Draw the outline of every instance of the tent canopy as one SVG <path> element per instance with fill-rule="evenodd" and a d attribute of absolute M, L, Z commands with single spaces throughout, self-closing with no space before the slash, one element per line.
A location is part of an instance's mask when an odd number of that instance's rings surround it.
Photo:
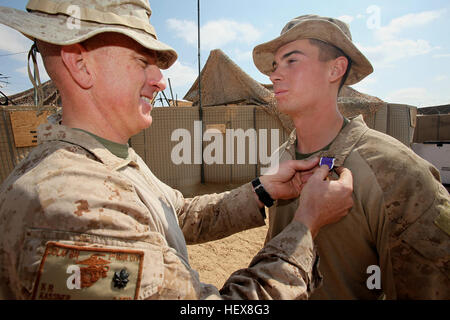
<path fill-rule="evenodd" d="M 56 87 L 51 80 L 46 81 L 48 82 L 42 83 L 42 87 L 44 95 L 43 100 L 43 105 L 48 105 L 46 106 L 52 105 L 56 106 L 61 105 L 60 95 Z M 32 88 L 25 91 L 9 96 L 8 97 L 8 104 L 21 105 L 30 105 L 30 106 L 34 105 L 34 89 Z M 0 96 L 0 104 L 5 105 L 6 98 Z"/>
<path fill-rule="evenodd" d="M 247 74 L 237 65 L 220 49 L 216 49 L 211 51 L 207 61 L 201 72 L 201 84 L 202 106 L 213 106 L 231 104 L 254 104 L 254 103 L 267 105 L 272 98 L 273 94 L 262 85 L 256 81 Z M 184 98 L 185 100 L 192 101 L 194 105 L 198 105 L 199 100 L 198 89 L 198 77 Z"/>

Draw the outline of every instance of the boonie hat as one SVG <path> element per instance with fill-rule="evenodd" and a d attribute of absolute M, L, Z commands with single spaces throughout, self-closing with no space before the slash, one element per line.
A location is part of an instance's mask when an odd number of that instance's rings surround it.
<path fill-rule="evenodd" d="M 32 40 L 38 39 L 56 45 L 68 45 L 81 42 L 98 34 L 108 32 L 120 33 L 133 39 L 146 48 L 155 51 L 157 55 L 157 66 L 162 69 L 167 69 L 177 60 L 177 52 L 169 46 L 159 41 L 154 28 L 150 23 L 151 9 L 147 0 L 30 0 L 26 7 L 28 12 L 6 7 L 0 7 L 0 22 L 22 33 Z"/>
<path fill-rule="evenodd" d="M 345 84 L 350 85 L 357 83 L 373 72 L 373 68 L 371 64 L 368 60 L 353 43 L 348 24 L 340 20 L 316 15 L 302 15 L 290 21 L 282 30 L 280 36 L 271 41 L 262 44 L 255 47 L 253 51 L 253 59 L 256 66 L 263 74 L 269 75 L 272 73 L 274 57 L 277 50 L 284 45 L 295 40 L 308 39 L 315 39 L 323 41 L 336 47 L 343 51 L 352 62 L 351 68 L 346 79 Z"/>

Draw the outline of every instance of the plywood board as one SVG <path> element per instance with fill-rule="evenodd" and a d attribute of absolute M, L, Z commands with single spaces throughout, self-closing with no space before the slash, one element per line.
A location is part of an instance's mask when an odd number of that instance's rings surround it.
<path fill-rule="evenodd" d="M 47 118 L 50 114 L 49 111 L 44 111 L 38 118 L 36 115 L 36 111 L 32 110 L 17 110 L 15 111 L 10 111 L 10 116 L 11 124 L 13 131 L 15 145 L 17 148 L 22 147 L 28 147 L 37 145 L 37 135 L 36 131 L 38 126 L 43 123 L 47 122 Z"/>

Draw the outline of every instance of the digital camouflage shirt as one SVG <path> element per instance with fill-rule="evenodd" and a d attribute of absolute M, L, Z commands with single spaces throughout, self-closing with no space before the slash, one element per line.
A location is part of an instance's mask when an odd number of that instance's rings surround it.
<path fill-rule="evenodd" d="M 409 148 L 390 136 L 368 128 L 361 115 L 345 126 L 327 150 L 314 154 L 320 156 L 335 157 L 335 165 L 349 168 L 353 175 L 354 188 L 353 195 L 354 205 L 349 214 L 337 223 L 323 227 L 315 239 L 321 260 L 320 271 L 324 278 L 323 286 L 312 294 L 311 299 L 376 299 L 383 296 L 389 299 L 450 299 L 450 213 L 449 194 L 440 182 L 439 171 L 427 161 L 419 157 Z M 269 211 L 269 227 L 267 242 L 278 234 L 290 223 L 298 204 L 298 199 L 287 201 L 278 201 Z M 272 156 L 278 157 L 280 162 L 295 159 L 296 132 L 294 131 L 286 142 Z M 377 291 L 377 280 L 371 276 L 379 277 L 381 288 Z M 374 274 L 374 266 L 379 268 L 381 274 Z"/>
<path fill-rule="evenodd" d="M 250 184 L 228 192 L 185 199 L 179 191 L 174 190 L 157 179 L 138 155 L 130 148 L 126 160 L 115 156 L 89 134 L 59 125 L 45 124 L 38 129 L 39 144 L 5 181 L 0 190 L 0 298 L 9 299 L 269 299 L 290 299 L 307 298 L 320 281 L 317 271 L 318 260 L 309 230 L 301 223 L 291 223 L 282 233 L 267 244 L 254 258 L 249 267 L 235 272 L 220 291 L 211 285 L 200 283 L 198 274 L 189 265 L 186 243 L 198 243 L 222 238 L 237 232 L 264 224 Z"/>

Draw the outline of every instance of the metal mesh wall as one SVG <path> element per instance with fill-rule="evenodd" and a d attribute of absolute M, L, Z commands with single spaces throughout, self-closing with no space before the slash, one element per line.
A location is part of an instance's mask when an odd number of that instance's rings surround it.
<path fill-rule="evenodd" d="M 392 136 L 406 145 L 410 147 L 413 141 L 413 137 L 414 133 L 415 125 L 416 112 L 417 108 L 411 106 L 398 104 L 389 104 L 388 106 L 387 129 L 386 133 Z"/>
<path fill-rule="evenodd" d="M 223 106 L 219 107 L 210 107 L 204 109 L 204 117 L 203 121 L 206 129 L 208 125 L 215 124 L 225 124 L 228 133 L 222 134 L 224 145 L 224 164 L 204 164 L 205 182 L 218 183 L 232 183 L 247 182 L 256 176 L 257 170 L 256 161 L 250 162 L 250 152 L 256 154 L 257 150 L 255 149 L 256 143 L 249 143 L 250 139 L 244 136 L 245 133 L 252 135 L 253 139 L 257 140 L 257 133 L 255 130 L 256 119 L 255 117 L 254 106 Z M 242 157 L 240 163 L 238 161 L 238 156 Z M 206 148 L 208 144 L 206 141 L 203 146 Z"/>
<path fill-rule="evenodd" d="M 414 142 L 419 143 L 427 142 L 432 141 L 450 141 L 450 114 L 438 114 L 434 115 L 418 115 L 416 129 L 414 135 Z"/>
<path fill-rule="evenodd" d="M 5 107 L 2 107 L 1 111 L 0 126 L 0 159 L 1 163 L 0 170 L 0 182 L 2 182 L 10 173 L 13 170 L 15 162 L 14 155 L 14 151 L 12 150 L 14 142 L 13 141 L 13 135 L 9 119 L 9 112 L 5 111 Z"/>
<path fill-rule="evenodd" d="M 194 121 L 199 119 L 199 112 L 198 107 L 168 108 L 161 108 L 152 109 L 153 124 L 149 128 L 136 135 L 131 138 L 131 145 L 143 159 L 152 171 L 158 178 L 174 188 L 178 188 L 184 185 L 190 185 L 200 183 L 200 164 L 194 164 Z M 172 133 L 178 129 L 185 129 L 189 133 L 192 140 L 191 146 L 191 163 L 176 165 L 171 158 L 171 154 L 173 149 L 181 140 L 171 141 Z"/>
<path fill-rule="evenodd" d="M 197 152 L 201 152 L 200 142 L 206 155 L 211 151 L 211 144 L 214 140 L 202 142 L 203 132 L 208 128 L 219 128 L 223 130 L 222 137 L 222 163 L 203 164 L 205 183 L 233 184 L 247 182 L 261 173 L 262 152 L 268 154 L 280 144 L 287 140 L 289 133 L 282 124 L 280 120 L 264 107 L 252 105 L 238 106 L 220 106 L 203 108 L 202 134 L 198 130 L 196 138 L 195 121 L 200 121 L 199 107 L 167 108 L 156 108 L 152 111 L 153 121 L 151 127 L 131 138 L 131 145 L 144 160 L 149 167 L 162 181 L 175 188 L 195 185 L 201 183 L 201 165 L 194 160 L 204 161 L 204 157 L 198 153 L 196 158 L 195 154 L 197 145 Z M 409 146 L 412 141 L 415 123 L 415 107 L 392 104 L 385 104 L 374 112 L 367 110 L 362 114 L 369 127 L 391 135 Z M 13 135 L 8 112 L 18 108 L 2 107 L 0 122 L 0 153 L 1 159 L 0 174 L 1 182 L 5 179 L 19 161 L 25 157 L 32 148 L 15 148 Z M 256 149 L 250 149 L 249 138 L 240 141 L 234 137 L 234 156 L 230 159 L 232 164 L 227 164 L 227 144 L 231 145 L 230 136 L 226 136 L 226 129 L 241 129 L 243 134 L 254 128 Z M 179 129 L 183 130 L 190 140 L 185 142 L 190 148 L 190 156 L 187 163 L 176 164 L 173 160 L 173 152 L 175 147 L 180 144 L 183 139 L 178 136 L 176 141 L 171 141 L 172 135 Z M 259 149 L 262 129 L 267 129 L 267 144 L 264 151 Z M 271 129 L 278 130 L 279 137 L 275 147 L 271 146 Z M 238 164 L 238 150 L 245 153 L 244 164 Z M 249 152 L 253 150 L 256 154 L 256 164 L 250 162 Z M 35 107 L 18 107 L 22 110 L 35 110 Z M 344 107 L 352 111 L 352 105 L 348 104 Z M 183 152 L 175 156 L 185 156 Z"/>
<path fill-rule="evenodd" d="M 266 164 L 267 159 L 263 159 L 267 156 L 271 157 L 270 156 L 276 149 L 288 139 L 290 133 L 284 127 L 280 119 L 270 114 L 266 108 L 257 106 L 255 109 L 256 117 L 256 124 L 255 128 L 260 133 L 262 129 L 267 129 L 267 142 L 266 146 L 260 145 L 261 137 L 258 137 L 258 175 L 261 175 L 261 168 L 266 168 L 270 165 L 268 163 Z M 272 145 L 272 137 L 273 133 L 276 137 L 276 131 L 278 134 L 278 138 L 274 145 Z"/>
<path fill-rule="evenodd" d="M 266 129 L 267 146 L 264 147 L 266 154 L 277 148 L 286 139 L 288 134 L 283 128 L 280 121 L 265 111 L 263 107 L 251 105 L 244 106 L 220 106 L 203 108 L 202 132 L 212 128 L 221 130 L 221 134 L 215 133 L 209 141 L 203 141 L 203 153 L 202 157 L 205 183 L 233 184 L 246 182 L 260 174 L 260 129 Z M 157 177 L 176 189 L 200 183 L 201 177 L 201 164 L 194 164 L 195 158 L 194 153 L 196 144 L 195 139 L 199 138 L 198 132 L 199 127 L 197 122 L 197 133 L 195 133 L 195 121 L 200 121 L 198 107 L 185 107 L 181 108 L 156 108 L 152 111 L 153 125 L 148 129 L 131 138 L 131 145 L 144 160 Z M 175 164 L 171 156 L 174 149 L 182 140 L 171 141 L 172 133 L 178 129 L 185 129 L 190 137 L 191 152 L 190 163 Z M 279 138 L 274 147 L 271 146 L 271 129 L 277 130 Z M 238 163 L 239 158 L 244 154 L 243 164 Z M 250 139 L 247 135 L 253 135 L 254 143 L 250 143 Z M 256 159 L 250 159 L 250 152 L 254 153 Z M 207 156 L 211 163 L 204 163 Z M 216 138 L 222 141 L 217 143 Z"/>

